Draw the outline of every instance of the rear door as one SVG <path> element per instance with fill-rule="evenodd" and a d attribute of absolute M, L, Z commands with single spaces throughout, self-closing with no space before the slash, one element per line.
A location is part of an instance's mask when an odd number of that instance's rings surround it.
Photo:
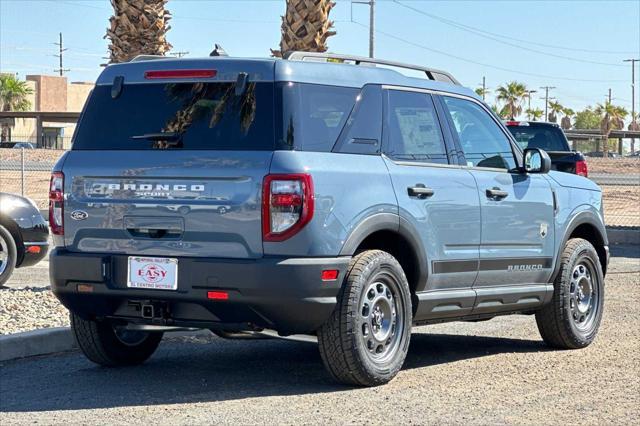
<path fill-rule="evenodd" d="M 119 91 L 115 84 L 99 84 L 89 99 L 70 152 L 64 165 L 66 199 L 65 204 L 65 244 L 72 251 L 147 255 L 244 258 L 255 258 L 262 256 L 261 219 L 261 183 L 269 168 L 274 146 L 274 85 L 268 81 L 249 82 L 241 94 L 234 89 L 237 72 L 220 80 L 125 83 Z"/>
<path fill-rule="evenodd" d="M 471 312 L 476 295 L 472 289 L 477 273 L 480 238 L 480 209 L 475 181 L 469 172 L 458 166 L 449 164 L 449 154 L 434 102 L 431 94 L 421 91 L 414 91 L 390 89 L 386 91 L 384 145 L 385 158 L 397 197 L 401 219 L 417 232 L 422 243 L 425 255 L 429 265 L 427 283 L 419 283 L 418 294 L 420 301 L 416 318 L 421 319 L 432 317 L 459 316 Z"/>

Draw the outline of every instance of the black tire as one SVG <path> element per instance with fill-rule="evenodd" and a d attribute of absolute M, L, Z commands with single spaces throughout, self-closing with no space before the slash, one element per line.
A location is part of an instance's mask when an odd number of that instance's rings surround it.
<path fill-rule="evenodd" d="M 592 244 L 583 239 L 576 238 L 568 241 L 561 255 L 561 268 L 554 283 L 554 293 L 551 301 L 536 313 L 536 321 L 541 335 L 546 344 L 552 347 L 562 349 L 576 349 L 588 346 L 596 337 L 602 318 L 604 303 L 604 277 L 598 255 Z"/>
<path fill-rule="evenodd" d="M 412 315 L 410 289 L 402 267 L 392 255 L 380 250 L 369 250 L 356 255 L 352 260 L 333 314 L 318 332 L 318 341 L 321 357 L 326 368 L 334 379 L 344 384 L 366 386 L 374 386 L 386 383 L 393 379 L 404 363 L 410 342 Z M 386 317 L 392 320 L 385 323 L 380 312 L 392 313 Z M 385 343 L 379 343 L 378 336 L 383 339 Z"/>
<path fill-rule="evenodd" d="M 100 365 L 110 367 L 135 365 L 143 363 L 155 352 L 162 338 L 163 332 L 143 332 L 137 331 L 117 334 L 111 323 L 104 321 L 85 320 L 72 313 L 70 317 L 72 330 L 76 341 L 85 356 L 91 361 Z"/>
<path fill-rule="evenodd" d="M 17 248 L 14 240 L 10 232 L 0 224 L 0 287 L 2 287 L 8 280 L 11 276 L 15 268 L 17 259 Z"/>

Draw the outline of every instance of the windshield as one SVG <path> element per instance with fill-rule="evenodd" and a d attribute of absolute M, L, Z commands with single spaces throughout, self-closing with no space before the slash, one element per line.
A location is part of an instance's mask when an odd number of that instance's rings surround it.
<path fill-rule="evenodd" d="M 522 149 L 531 148 L 540 148 L 546 151 L 571 151 L 564 135 L 560 129 L 554 126 L 547 125 L 545 126 L 530 125 L 528 126 L 507 126 L 508 130 L 512 133 L 518 144 Z"/>
<path fill-rule="evenodd" d="M 178 148 L 192 150 L 274 150 L 274 84 L 266 82 L 248 83 L 243 95 L 235 95 L 235 83 L 191 83 L 139 84 L 125 85 L 120 93 L 113 97 L 111 85 L 97 86 L 90 97 L 74 139 L 73 150 L 133 150 Z"/>

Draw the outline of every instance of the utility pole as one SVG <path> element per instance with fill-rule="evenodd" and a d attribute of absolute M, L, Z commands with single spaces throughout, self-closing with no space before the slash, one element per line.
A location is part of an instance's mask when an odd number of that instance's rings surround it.
<path fill-rule="evenodd" d="M 548 121 L 548 108 L 549 94 L 549 90 L 555 89 L 557 87 L 553 86 L 544 86 L 540 88 L 545 90 L 545 121 Z"/>
<path fill-rule="evenodd" d="M 531 110 L 531 96 L 533 93 L 537 93 L 537 90 L 527 90 L 528 98 L 528 110 Z"/>
<path fill-rule="evenodd" d="M 185 51 L 179 51 L 175 52 L 171 52 L 170 55 L 175 57 L 180 58 L 190 53 L 191 52 Z"/>
<path fill-rule="evenodd" d="M 632 67 L 632 79 L 631 83 L 632 95 L 632 116 L 631 114 L 632 123 L 639 124 L 635 120 L 635 63 L 640 61 L 640 59 L 636 59 L 630 58 L 632 59 L 626 59 L 622 62 L 631 62 Z M 635 139 L 631 139 L 631 154 L 634 154 L 635 148 Z"/>
<path fill-rule="evenodd" d="M 365 4 L 370 6 L 369 25 L 369 57 L 374 59 L 374 52 L 375 30 L 375 0 L 360 1 L 352 0 L 351 3 L 352 11 L 353 9 L 353 4 Z"/>
<path fill-rule="evenodd" d="M 486 91 L 486 79 L 484 75 L 482 78 L 482 97 L 483 101 L 485 101 Z"/>
<path fill-rule="evenodd" d="M 54 70 L 55 72 L 59 72 L 59 76 L 63 76 L 64 72 L 67 72 L 71 70 L 69 69 L 64 69 L 63 66 L 63 52 L 67 50 L 66 48 L 63 48 L 63 36 L 61 32 L 59 34 L 59 43 L 52 43 L 55 45 L 59 46 L 59 54 L 57 55 L 53 55 L 59 58 L 59 68 Z"/>
<path fill-rule="evenodd" d="M 622 61 L 625 62 L 630 62 L 632 66 L 632 77 L 631 81 L 632 95 L 632 121 L 635 114 L 635 64 L 636 62 L 640 62 L 640 59 L 626 59 Z"/>

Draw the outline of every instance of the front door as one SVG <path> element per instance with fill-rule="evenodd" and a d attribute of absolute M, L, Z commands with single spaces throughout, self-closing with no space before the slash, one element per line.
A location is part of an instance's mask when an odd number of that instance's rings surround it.
<path fill-rule="evenodd" d="M 401 220 L 419 235 L 429 267 L 426 282 L 419 285 L 417 295 L 419 300 L 416 320 L 434 317 L 461 316 L 471 312 L 476 295 L 472 288 L 477 272 L 480 237 L 480 209 L 475 180 L 468 170 L 449 164 L 445 140 L 431 94 L 425 92 L 400 90 L 386 90 L 385 95 L 385 158 L 398 201 Z"/>
<path fill-rule="evenodd" d="M 500 286 L 528 286 L 547 283 L 553 267 L 554 239 L 554 211 L 553 196 L 550 185 L 545 176 L 523 173 L 517 169 L 512 144 L 502 128 L 481 104 L 469 99 L 443 96 L 442 100 L 449 117 L 450 126 L 453 130 L 471 173 L 476 180 L 481 208 L 482 235 L 479 253 L 480 257 L 479 272 L 474 285 L 475 289 Z"/>

